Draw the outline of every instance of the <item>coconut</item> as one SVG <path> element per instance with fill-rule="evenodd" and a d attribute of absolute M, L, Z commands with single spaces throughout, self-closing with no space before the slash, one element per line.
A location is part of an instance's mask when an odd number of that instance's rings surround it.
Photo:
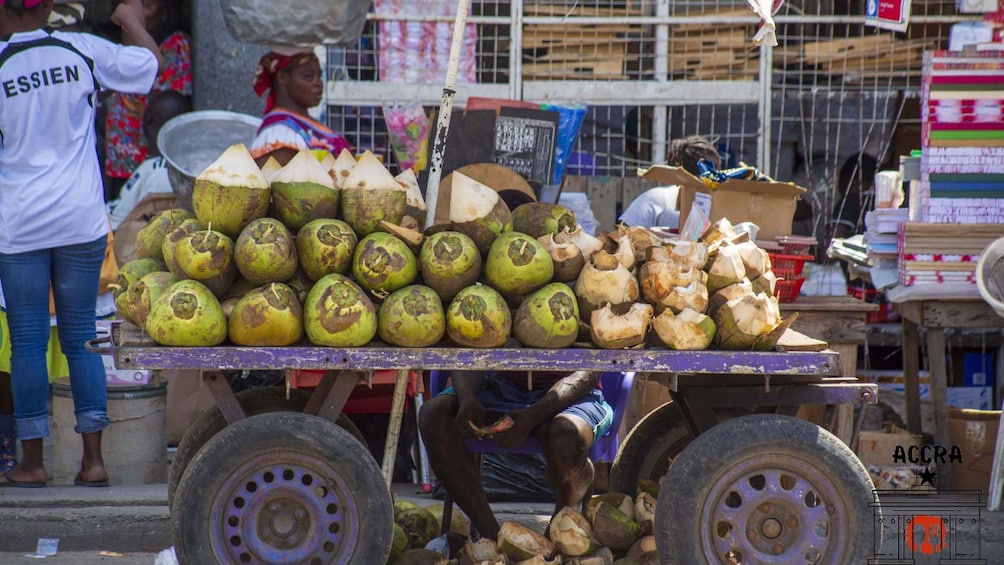
<path fill-rule="evenodd" d="M 660 483 L 658 482 L 647 479 L 638 479 L 638 493 L 647 493 L 657 500 L 660 492 Z"/>
<path fill-rule="evenodd" d="M 710 247 L 717 243 L 726 242 L 730 242 L 738 237 L 738 235 L 734 227 L 727 218 L 722 218 L 710 226 L 701 239 L 704 243 Z"/>
<path fill-rule="evenodd" d="M 758 277 L 751 281 L 753 291 L 756 293 L 764 293 L 774 297 L 777 280 L 777 278 L 773 271 L 768 270 Z"/>
<path fill-rule="evenodd" d="M 233 281 L 236 274 L 233 258 L 234 243 L 226 234 L 210 229 L 206 229 L 181 238 L 175 246 L 174 256 L 178 270 L 183 274 L 178 278 L 188 278 L 200 281 L 205 285 L 218 297 L 222 296 Z"/>
<path fill-rule="evenodd" d="M 693 280 L 688 286 L 678 286 L 671 289 L 667 295 L 656 307 L 657 313 L 667 308 L 674 313 L 678 313 L 685 309 L 690 309 L 702 313 L 707 310 L 709 301 L 708 290 L 705 284 L 697 280 Z"/>
<path fill-rule="evenodd" d="M 180 280 L 175 276 L 167 271 L 155 271 L 145 275 L 129 287 L 125 294 L 125 308 L 128 314 L 128 319 L 141 328 L 145 327 L 151 304 L 172 285 Z"/>
<path fill-rule="evenodd" d="M 451 230 L 466 234 L 475 242 L 482 256 L 486 256 L 494 239 L 505 232 L 511 231 L 513 226 L 512 214 L 505 203 L 493 189 L 455 170 L 452 174 L 450 213 Z"/>
<path fill-rule="evenodd" d="M 711 260 L 707 273 L 707 284 L 709 293 L 713 293 L 725 287 L 740 281 L 746 276 L 745 267 L 737 246 L 729 243 L 725 243 L 718 247 L 717 253 Z"/>
<path fill-rule="evenodd" d="M 575 342 L 578 335 L 578 310 L 576 298 L 572 289 L 562 283 L 551 283 L 534 292 L 524 300 L 518 309 L 514 319 L 513 332 L 517 340 L 526 347 L 561 348 L 570 346 Z"/>
<path fill-rule="evenodd" d="M 747 277 L 754 280 L 763 274 L 770 271 L 771 265 L 770 259 L 767 251 L 758 247 L 756 243 L 752 241 L 746 241 L 735 246 L 739 253 L 744 266 Z"/>
<path fill-rule="evenodd" d="M 299 342 L 303 335 L 303 318 L 301 305 L 295 291 L 285 284 L 279 283 L 272 283 L 249 292 L 238 300 L 228 318 L 230 341 L 236 345 L 264 347 L 273 346 L 287 346 Z"/>
<path fill-rule="evenodd" d="M 762 293 L 754 295 L 746 294 L 732 299 L 714 312 L 714 318 L 717 328 L 716 342 L 719 348 L 730 350 L 744 350 L 751 349 L 763 339 L 771 339 L 767 336 L 781 325 L 780 312 L 775 298 Z"/>
<path fill-rule="evenodd" d="M 313 156 L 315 157 L 319 164 L 326 173 L 330 173 L 333 168 L 336 161 L 336 156 L 329 151 L 324 149 L 317 149 L 313 150 L 310 150 Z"/>
<path fill-rule="evenodd" d="M 708 313 L 713 316 L 716 311 L 727 302 L 735 298 L 746 295 L 752 295 L 759 294 L 753 290 L 752 283 L 745 277 L 742 281 L 728 286 L 711 295 L 709 299 L 708 309 Z"/>
<path fill-rule="evenodd" d="M 172 285 L 151 304 L 145 327 L 146 333 L 158 344 L 168 346 L 200 346 L 205 347 L 219 345 L 227 338 L 227 323 L 221 307 L 217 299 L 206 286 L 196 280 L 182 280 Z"/>
<path fill-rule="evenodd" d="M 396 558 L 409 549 L 409 541 L 406 533 L 402 527 L 399 524 L 393 523 L 393 531 L 392 544 L 388 561 L 393 563 Z"/>
<path fill-rule="evenodd" d="M 512 212 L 513 224 L 513 230 L 537 238 L 549 234 L 556 234 L 565 229 L 574 230 L 576 225 L 573 213 L 565 207 L 555 204 L 536 202 L 530 202 L 516 207 Z"/>
<path fill-rule="evenodd" d="M 394 178 L 406 189 L 406 199 L 405 218 L 411 218 L 415 223 L 415 227 L 424 226 L 427 214 L 427 207 L 416 176 L 412 168 L 407 168 Z"/>
<path fill-rule="evenodd" d="M 609 245 L 604 246 L 608 252 L 616 256 L 621 263 L 629 270 L 632 270 L 637 263 L 631 239 L 626 233 L 611 232 L 606 235 Z"/>
<path fill-rule="evenodd" d="M 162 246 L 162 253 L 165 265 L 170 272 L 180 278 L 185 276 L 183 272 L 178 268 L 175 259 L 175 248 L 178 241 L 190 234 L 206 229 L 196 218 L 191 218 L 182 221 L 179 225 L 165 236 Z"/>
<path fill-rule="evenodd" d="M 203 225 L 213 224 L 215 229 L 235 239 L 244 227 L 253 220 L 265 216 L 268 210 L 271 194 L 270 185 L 243 144 L 235 144 L 230 147 L 214 162 L 197 177 L 194 184 L 192 198 L 195 215 Z"/>
<path fill-rule="evenodd" d="M 382 341 L 395 346 L 412 347 L 427 347 L 440 341 L 445 333 L 445 316 L 441 302 L 437 294 L 430 287 L 419 285 L 411 285 L 396 291 L 389 295 L 380 307 L 378 314 L 378 335 Z"/>
<path fill-rule="evenodd" d="M 599 239 L 589 234 L 583 230 L 581 226 L 577 226 L 572 230 L 564 229 L 555 236 L 555 241 L 559 243 L 571 243 L 580 249 L 583 256 L 586 261 L 596 252 L 603 248 L 603 242 Z"/>
<path fill-rule="evenodd" d="M 501 522 L 497 540 L 499 550 L 507 555 L 511 560 L 519 562 L 539 555 L 550 558 L 555 551 L 554 544 L 544 536 L 514 522 Z"/>
<path fill-rule="evenodd" d="M 673 240 L 669 246 L 674 259 L 678 262 L 682 262 L 688 264 L 694 268 L 700 270 L 704 268 L 709 258 L 709 253 L 708 246 L 702 242 L 695 242 L 684 240 Z"/>
<path fill-rule="evenodd" d="M 600 502 L 596 508 L 592 523 L 594 534 L 600 543 L 614 552 L 622 552 L 627 550 L 640 538 L 645 534 L 644 529 L 632 519 L 633 515 L 633 507 L 626 513 L 616 506 L 605 502 Z"/>
<path fill-rule="evenodd" d="M 396 180 L 370 151 L 366 151 L 356 164 L 342 186 L 342 217 L 359 235 L 364 236 L 376 232 L 382 219 L 394 224 L 399 224 L 404 216 L 407 200 L 407 190 Z"/>
<path fill-rule="evenodd" d="M 602 250 L 593 254 L 586 263 L 575 286 L 575 292 L 578 299 L 581 314 L 585 317 L 604 304 L 616 305 L 632 302 L 639 298 L 639 286 L 637 278 L 614 256 Z"/>
<path fill-rule="evenodd" d="M 295 233 L 307 223 L 315 219 L 336 217 L 339 209 L 340 193 L 336 188 L 332 178 L 309 150 L 303 148 L 286 165 L 271 178 L 272 202 L 272 216 L 278 219 Z"/>
<path fill-rule="evenodd" d="M 295 244 L 300 267 L 309 278 L 315 281 L 328 274 L 344 274 L 351 267 L 353 254 L 358 242 L 356 234 L 348 224 L 340 220 L 330 219 L 316 219 L 303 226 L 296 235 Z"/>
<path fill-rule="evenodd" d="M 283 168 L 281 164 L 276 160 L 274 156 L 270 156 L 262 166 L 261 171 L 264 177 L 271 183 L 272 178 L 277 172 Z"/>
<path fill-rule="evenodd" d="M 537 238 L 550 255 L 554 266 L 553 280 L 557 282 L 571 282 L 577 279 L 585 263 L 585 259 L 580 249 L 570 242 L 560 243 L 555 241 L 554 234 L 549 233 Z"/>
<path fill-rule="evenodd" d="M 567 559 L 564 561 L 564 565 L 614 565 L 614 557 L 612 552 L 609 548 L 603 547 L 592 554 L 586 556 Z"/>
<path fill-rule="evenodd" d="M 377 320 L 375 307 L 359 286 L 341 274 L 329 274 L 318 280 L 308 294 L 303 306 L 304 326 L 308 339 L 315 345 L 334 347 L 350 347 L 366 345 L 376 333 Z"/>
<path fill-rule="evenodd" d="M 595 513 L 600 503 L 603 502 L 612 505 L 628 516 L 633 516 L 634 508 L 634 501 L 632 497 L 624 493 L 616 492 L 609 492 L 593 496 L 587 501 L 584 507 L 583 516 L 591 523 L 595 517 Z"/>
<path fill-rule="evenodd" d="M 143 276 L 153 272 L 162 271 L 166 268 L 163 262 L 152 258 L 144 258 L 142 259 L 135 259 L 124 264 L 120 267 L 116 282 L 108 286 L 112 289 L 114 300 L 119 316 L 132 322 L 142 328 L 143 326 L 130 316 L 127 307 L 127 293 L 132 285 L 136 284 Z"/>
<path fill-rule="evenodd" d="M 648 261 L 639 268 L 638 275 L 642 296 L 649 304 L 658 305 L 664 301 L 672 290 L 677 287 L 690 285 L 697 277 L 698 270 L 687 263 L 678 261 L 668 248 L 652 248 Z"/>
<path fill-rule="evenodd" d="M 334 182 L 335 187 L 339 189 L 344 188 L 344 183 L 351 173 L 357 162 L 351 152 L 343 148 L 333 163 L 331 168 L 328 172 Z"/>
<path fill-rule="evenodd" d="M 157 260 L 164 260 L 162 247 L 164 240 L 168 233 L 176 228 L 183 221 L 194 217 L 190 212 L 180 208 L 176 208 L 163 211 L 154 216 L 147 225 L 137 232 L 134 247 L 136 258 L 149 258 Z"/>
<path fill-rule="evenodd" d="M 429 286 L 434 289 L 443 301 L 450 302 L 461 289 L 473 284 L 480 278 L 482 261 L 475 242 L 468 236 L 459 232 L 443 231 L 427 237 L 421 247 L 419 254 L 419 264 L 423 280 Z"/>
<path fill-rule="evenodd" d="M 670 309 L 666 309 L 652 320 L 652 326 L 660 340 L 666 347 L 676 350 L 690 350 L 694 351 L 707 349 L 710 345 L 716 332 L 714 321 L 709 316 L 687 308 L 676 314 Z"/>
<path fill-rule="evenodd" d="M 396 522 L 400 515 L 405 511 L 411 509 L 417 508 L 421 508 L 418 504 L 412 501 L 411 500 L 400 500 L 395 500 L 393 504 L 394 518 Z"/>
<path fill-rule="evenodd" d="M 562 557 L 559 553 L 549 558 L 538 555 L 526 560 L 520 561 L 516 565 L 562 565 Z"/>
<path fill-rule="evenodd" d="M 534 237 L 518 232 L 506 232 L 495 239 L 491 246 L 485 261 L 485 278 L 488 283 L 506 297 L 517 302 L 524 296 L 549 283 L 553 275 L 554 267 L 550 254 Z"/>
<path fill-rule="evenodd" d="M 425 547 L 428 542 L 435 538 L 438 533 L 439 527 L 439 521 L 427 510 L 417 506 L 414 508 L 409 508 L 396 514 L 395 520 L 405 531 L 409 539 L 409 546 L 413 548 L 420 548 Z"/>
<path fill-rule="evenodd" d="M 236 296 L 232 297 L 227 297 L 220 301 L 222 311 L 229 322 L 229 319 L 232 314 L 234 308 L 241 298 Z"/>
<path fill-rule="evenodd" d="M 592 312 L 590 322 L 591 340 L 599 347 L 606 349 L 619 349 L 628 348 L 640 345 L 644 342 L 654 311 L 652 305 L 641 303 L 633 303 L 614 306 L 608 305 Z"/>
<path fill-rule="evenodd" d="M 599 544 L 593 534 L 591 526 L 584 516 L 570 507 L 566 506 L 554 516 L 550 523 L 548 533 L 556 548 L 563 556 L 575 557 L 590 554 L 599 549 Z"/>
<path fill-rule="evenodd" d="M 462 537 L 468 537 L 471 533 L 469 520 L 466 516 L 460 509 L 454 506 L 451 513 L 450 532 L 454 533 Z M 436 517 L 438 523 L 442 525 L 442 520 L 444 508 L 443 502 L 430 505 L 424 507 Z"/>
<path fill-rule="evenodd" d="M 393 235 L 383 232 L 376 232 L 366 236 L 357 245 L 353 256 L 352 267 L 353 279 L 365 290 L 378 299 L 383 299 L 389 294 L 412 283 L 418 275 L 418 266 L 416 257 L 405 243 Z"/>
<path fill-rule="evenodd" d="M 652 534 L 655 517 L 655 510 L 657 498 L 647 493 L 641 493 L 636 497 L 633 517 L 636 522 L 641 525 L 647 535 Z"/>
<path fill-rule="evenodd" d="M 466 541 L 464 547 L 461 552 L 460 561 L 462 565 L 509 565 L 509 560 L 507 556 L 499 551 L 496 541 L 488 538 L 481 538 L 476 541 L 469 539 Z"/>
<path fill-rule="evenodd" d="M 658 565 L 657 546 L 656 537 L 653 535 L 646 535 L 633 544 L 627 553 L 626 558 L 635 560 L 638 564 L 646 565 L 650 563 L 653 565 Z"/>
<path fill-rule="evenodd" d="M 655 247 L 661 247 L 663 244 L 663 240 L 647 228 L 640 226 L 635 226 L 631 227 L 621 224 L 618 228 L 619 237 L 627 237 L 631 244 L 633 254 L 638 261 L 646 260 L 650 248 Z"/>
<path fill-rule="evenodd" d="M 239 272 L 250 284 L 263 285 L 273 282 L 282 282 L 291 278 L 298 267 L 298 256 L 293 236 L 281 221 L 273 218 L 260 218 L 248 224 L 237 239 L 234 250 L 234 261 Z"/>
<path fill-rule="evenodd" d="M 490 287 L 482 285 L 474 285 L 461 290 L 449 305 L 446 315 L 447 335 L 455 343 L 462 346 L 484 348 L 501 347 L 510 335 L 512 325 L 512 317 L 511 312 L 503 297 L 496 291 Z"/>
<path fill-rule="evenodd" d="M 449 561 L 446 556 L 436 551 L 429 549 L 419 548 L 421 549 L 409 549 L 405 551 L 392 562 L 392 565 L 447 565 Z"/>

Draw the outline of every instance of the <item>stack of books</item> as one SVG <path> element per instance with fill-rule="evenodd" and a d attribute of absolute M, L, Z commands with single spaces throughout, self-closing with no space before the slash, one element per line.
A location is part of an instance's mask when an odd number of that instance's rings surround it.
<path fill-rule="evenodd" d="M 1004 224 L 941 224 L 908 222 L 900 224 L 897 247 L 899 276 L 900 282 L 905 285 L 932 283 L 976 283 L 975 272 L 980 255 L 988 244 L 1004 236 Z"/>

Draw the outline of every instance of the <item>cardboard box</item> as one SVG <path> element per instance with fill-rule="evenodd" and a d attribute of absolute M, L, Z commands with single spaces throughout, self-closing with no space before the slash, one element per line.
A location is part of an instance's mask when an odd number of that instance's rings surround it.
<path fill-rule="evenodd" d="M 695 200 L 705 207 L 711 222 L 727 217 L 733 224 L 749 221 L 759 226 L 758 239 L 772 240 L 776 237 L 791 234 L 796 202 L 805 189 L 789 183 L 736 180 L 724 181 L 714 191 L 683 168 L 659 165 L 640 172 L 638 176 L 661 183 L 680 185 L 680 227 L 684 226 L 688 215 Z"/>
<path fill-rule="evenodd" d="M 952 409 L 949 415 L 949 435 L 951 443 L 960 447 L 962 454 L 962 462 L 952 462 L 953 488 L 959 490 L 981 490 L 985 493 L 989 492 L 989 486 L 1001 412 L 994 410 L 960 410 Z"/>
<path fill-rule="evenodd" d="M 898 462 L 894 460 L 895 451 L 900 447 L 908 451 L 911 446 L 920 446 L 922 439 L 920 435 L 912 434 L 888 425 L 885 431 L 863 431 L 859 433 L 857 454 L 859 458 L 866 466 L 887 467 L 897 467 L 905 465 L 902 461 Z"/>
<path fill-rule="evenodd" d="M 876 490 L 893 490 L 932 491 L 936 489 L 933 484 L 923 484 L 917 473 L 924 471 L 925 467 L 909 466 L 886 466 L 866 465 L 869 475 Z"/>
<path fill-rule="evenodd" d="M 191 424 L 206 410 L 215 406 L 215 402 L 208 388 L 203 383 L 198 370 L 163 370 L 159 372 L 161 378 L 167 379 L 168 384 L 167 389 L 166 438 L 168 445 L 177 445 Z"/>
<path fill-rule="evenodd" d="M 152 375 L 152 371 L 148 370 L 122 369 L 115 368 L 114 357 L 110 355 L 101 355 L 102 361 L 106 375 L 106 383 L 109 385 L 144 385 L 150 382 Z M 111 332 L 112 321 L 108 320 L 98 320 L 96 324 L 96 334 L 98 338 L 108 337 Z"/>

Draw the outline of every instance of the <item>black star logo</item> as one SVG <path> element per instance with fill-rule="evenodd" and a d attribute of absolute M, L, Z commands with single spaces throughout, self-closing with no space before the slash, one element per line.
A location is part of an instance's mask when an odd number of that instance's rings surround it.
<path fill-rule="evenodd" d="M 923 486 L 925 484 L 930 484 L 931 486 L 935 486 L 934 480 L 938 474 L 936 471 L 932 470 L 927 466 L 923 471 L 913 470 L 913 472 L 921 481 L 919 486 Z"/>

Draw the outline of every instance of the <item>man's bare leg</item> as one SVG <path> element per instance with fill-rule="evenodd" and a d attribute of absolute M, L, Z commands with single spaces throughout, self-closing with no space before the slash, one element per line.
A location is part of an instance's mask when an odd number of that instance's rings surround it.
<path fill-rule="evenodd" d="M 585 421 L 576 416 L 559 414 L 542 431 L 542 436 L 549 480 L 556 495 L 554 515 L 567 505 L 578 510 L 584 498 L 591 489 L 594 476 L 594 467 L 587 454 L 593 439 L 592 427 Z"/>

